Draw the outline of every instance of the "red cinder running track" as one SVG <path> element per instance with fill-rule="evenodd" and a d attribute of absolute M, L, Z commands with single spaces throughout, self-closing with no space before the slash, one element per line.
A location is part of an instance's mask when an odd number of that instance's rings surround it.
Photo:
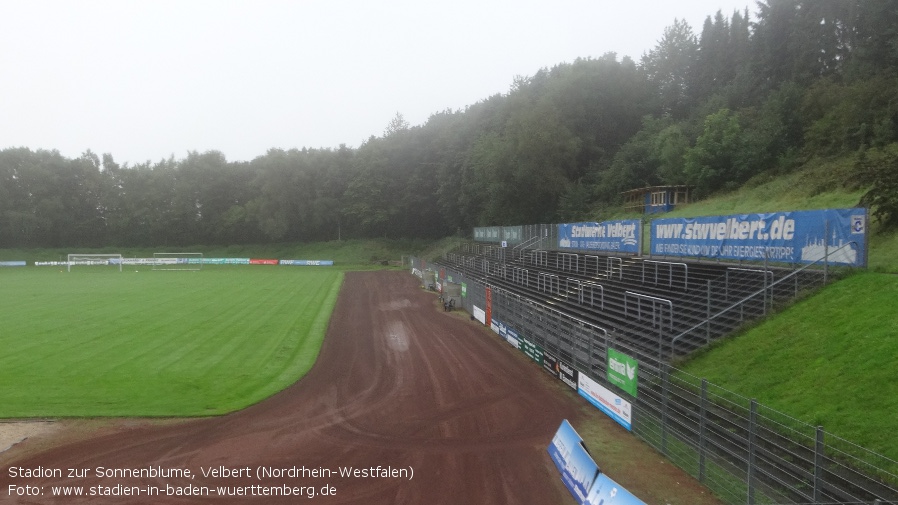
<path fill-rule="evenodd" d="M 257 405 L 226 416 L 155 426 L 146 426 L 96 436 L 10 461 L 8 453 L 0 467 L 0 502 L 21 504 L 144 503 L 168 504 L 221 503 L 306 503 L 310 486 L 317 494 L 310 503 L 357 504 L 558 504 L 573 503 L 545 449 L 563 418 L 575 421 L 582 406 L 576 396 L 560 394 L 554 380 L 482 327 L 455 313 L 445 313 L 436 307 L 435 296 L 420 289 L 418 280 L 405 271 L 347 272 L 321 352 L 313 369 L 296 384 Z M 53 485 L 112 494 L 92 497 L 52 497 Z M 19 496 L 19 487 L 10 495 L 10 485 L 40 488 L 42 496 Z M 62 476 L 29 477 L 20 475 L 39 468 L 45 473 L 61 470 Z M 339 476 L 341 467 L 364 471 L 352 476 Z M 124 470 L 143 470 L 147 476 L 129 477 Z M 261 496 L 266 493 L 283 494 L 287 489 L 302 496 Z M 219 489 L 244 495 L 218 496 Z M 259 469 L 272 469 L 259 480 Z"/>

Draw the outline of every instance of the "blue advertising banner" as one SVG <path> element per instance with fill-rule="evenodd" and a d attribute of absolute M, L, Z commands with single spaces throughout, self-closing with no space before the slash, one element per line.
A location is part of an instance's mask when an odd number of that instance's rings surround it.
<path fill-rule="evenodd" d="M 333 260 L 283 260 L 279 260 L 279 265 L 298 266 L 333 266 Z"/>
<path fill-rule="evenodd" d="M 26 266 L 26 261 L 0 261 L 0 267 L 11 267 Z"/>
<path fill-rule="evenodd" d="M 590 222 L 563 224 L 558 224 L 559 249 L 574 249 L 639 254 L 639 237 L 641 237 L 641 220 L 620 220 L 618 221 L 608 221 L 600 223 Z"/>
<path fill-rule="evenodd" d="M 505 337 L 506 341 L 514 347 L 520 349 L 521 345 L 519 336 L 516 330 L 506 326 Z"/>
<path fill-rule="evenodd" d="M 823 260 L 828 255 L 827 262 L 853 266 L 866 266 L 866 235 L 867 213 L 865 208 L 835 209 L 689 218 L 667 218 L 653 220 L 651 227 L 651 251 L 652 255 L 702 257 L 738 260 L 769 261 L 789 263 L 810 263 Z"/>
<path fill-rule="evenodd" d="M 602 473 L 594 483 L 587 498 L 583 503 L 585 505 L 645 505 L 645 503 L 634 496 L 628 491 Z"/>
<path fill-rule="evenodd" d="M 547 450 L 561 475 L 562 481 L 579 503 L 584 503 L 599 473 L 599 468 L 583 446 L 582 439 L 573 428 L 567 420 L 563 420 Z"/>

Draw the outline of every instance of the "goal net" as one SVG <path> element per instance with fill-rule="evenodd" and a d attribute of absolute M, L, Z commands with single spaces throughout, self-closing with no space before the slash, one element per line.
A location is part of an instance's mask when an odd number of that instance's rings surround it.
<path fill-rule="evenodd" d="M 121 272 L 123 262 L 121 254 L 82 254 L 74 253 L 68 254 L 67 263 L 67 269 L 70 273 L 73 267 L 87 266 L 94 267 L 105 267 L 114 268 Z"/>
<path fill-rule="evenodd" d="M 196 271 L 202 269 L 203 261 L 203 254 L 191 252 L 169 253 L 161 252 L 163 253 L 154 253 L 153 271 Z"/>

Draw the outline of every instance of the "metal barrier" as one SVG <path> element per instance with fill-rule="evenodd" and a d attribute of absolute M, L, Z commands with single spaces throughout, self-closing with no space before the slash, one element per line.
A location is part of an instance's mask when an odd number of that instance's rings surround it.
<path fill-rule="evenodd" d="M 659 285 L 659 267 L 664 266 L 668 267 L 668 288 L 674 288 L 674 268 L 678 267 L 682 268 L 683 274 L 682 278 L 677 277 L 678 280 L 682 279 L 682 286 L 684 290 L 688 290 L 688 266 L 686 263 L 678 262 L 672 262 L 653 260 L 644 260 L 642 263 L 642 283 L 646 284 L 646 265 L 650 264 L 654 265 L 654 284 Z"/>
<path fill-rule="evenodd" d="M 560 294 L 560 280 L 558 275 L 542 272 L 540 272 L 537 279 L 538 280 L 537 289 L 544 292 L 555 294 Z"/>
<path fill-rule="evenodd" d="M 616 257 L 607 257 L 607 268 L 606 273 L 608 278 L 613 278 L 616 271 L 618 280 L 622 280 L 623 276 L 623 262 L 622 258 Z"/>
<path fill-rule="evenodd" d="M 556 268 L 565 271 L 579 272 L 579 255 L 574 253 L 558 253 L 556 257 Z"/>

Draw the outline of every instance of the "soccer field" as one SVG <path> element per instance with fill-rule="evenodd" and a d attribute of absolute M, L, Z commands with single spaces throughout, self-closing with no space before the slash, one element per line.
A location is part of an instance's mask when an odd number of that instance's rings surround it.
<path fill-rule="evenodd" d="M 259 266 L 220 266 L 196 272 L 152 272 L 89 267 L 67 273 L 51 267 L 0 269 L 0 418 L 86 416 L 189 416 L 222 414 L 253 404 L 295 382 L 308 371 L 317 357 L 344 275 L 334 268 Z"/>

